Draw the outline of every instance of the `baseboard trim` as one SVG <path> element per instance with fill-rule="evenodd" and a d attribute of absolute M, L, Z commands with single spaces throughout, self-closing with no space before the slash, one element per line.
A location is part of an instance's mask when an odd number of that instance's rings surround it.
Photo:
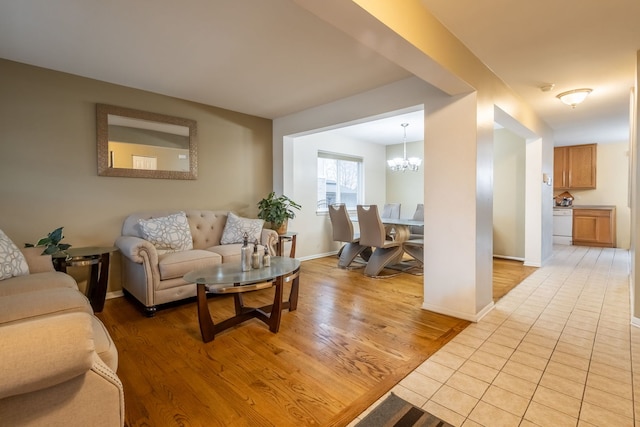
<path fill-rule="evenodd" d="M 108 292 L 106 295 L 106 299 L 110 299 L 122 297 L 124 296 L 124 294 L 122 290 L 120 290 L 118 291 Z"/>
<path fill-rule="evenodd" d="M 522 257 L 517 257 L 502 255 L 498 255 L 494 254 L 493 257 L 494 258 L 504 259 L 518 261 L 524 262 L 526 258 Z"/>
<path fill-rule="evenodd" d="M 316 259 L 334 255 L 337 255 L 338 251 L 334 251 L 325 253 L 317 254 L 316 254 L 304 257 L 295 257 L 298 259 L 302 261 Z"/>
<path fill-rule="evenodd" d="M 428 303 L 423 303 L 422 309 L 432 311 L 437 313 L 446 315 L 477 323 L 491 311 L 492 311 L 495 306 L 493 301 L 492 301 L 476 314 L 472 314 L 455 310 L 451 310 L 440 306 L 436 306 Z"/>

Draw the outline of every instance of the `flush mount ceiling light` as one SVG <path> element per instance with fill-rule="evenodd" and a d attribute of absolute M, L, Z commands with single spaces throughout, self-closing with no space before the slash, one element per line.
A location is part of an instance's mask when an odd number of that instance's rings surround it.
<path fill-rule="evenodd" d="M 561 93 L 556 96 L 560 100 L 567 105 L 571 106 L 573 109 L 577 105 L 584 101 L 588 95 L 592 92 L 592 89 L 586 88 L 576 89 L 568 91 Z"/>
<path fill-rule="evenodd" d="M 403 137 L 404 154 L 403 158 L 395 158 L 387 161 L 389 168 L 393 171 L 401 171 L 403 172 L 407 170 L 416 171 L 418 170 L 421 164 L 422 160 L 416 157 L 407 158 L 406 149 L 406 127 L 410 124 L 406 123 L 402 123 L 401 125 L 404 129 L 404 139 Z"/>

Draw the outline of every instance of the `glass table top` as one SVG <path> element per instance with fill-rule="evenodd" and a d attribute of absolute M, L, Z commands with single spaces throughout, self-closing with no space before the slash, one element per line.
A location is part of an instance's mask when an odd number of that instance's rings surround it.
<path fill-rule="evenodd" d="M 264 281 L 288 274 L 294 271 L 300 267 L 300 261 L 294 258 L 273 256 L 271 259 L 271 266 L 242 272 L 240 262 L 219 264 L 211 267 L 200 269 L 188 273 L 183 277 L 187 282 L 191 282 L 212 285 L 233 283 L 242 285 Z"/>

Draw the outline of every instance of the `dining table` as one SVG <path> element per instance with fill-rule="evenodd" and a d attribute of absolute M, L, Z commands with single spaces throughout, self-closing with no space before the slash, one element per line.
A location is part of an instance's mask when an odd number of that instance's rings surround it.
<path fill-rule="evenodd" d="M 402 218 L 389 218 L 381 217 L 381 222 L 386 226 L 387 232 L 395 241 L 405 241 L 409 240 L 411 234 L 410 227 L 413 226 L 424 226 L 424 220 L 418 220 Z M 358 220 L 357 216 L 350 216 L 351 222 L 357 223 Z"/>

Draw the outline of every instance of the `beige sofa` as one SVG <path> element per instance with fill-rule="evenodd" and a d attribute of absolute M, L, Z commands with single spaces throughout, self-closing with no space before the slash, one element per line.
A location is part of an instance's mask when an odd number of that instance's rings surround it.
<path fill-rule="evenodd" d="M 122 286 L 125 293 L 131 295 L 143 305 L 147 316 L 153 316 L 158 305 L 164 304 L 196 296 L 196 285 L 182 280 L 185 274 L 196 269 L 227 262 L 240 262 L 240 253 L 241 243 L 221 244 L 227 223 L 228 211 L 197 210 L 171 211 L 166 210 L 134 213 L 128 216 L 123 223 L 122 234 L 115 243 L 122 255 Z M 179 212 L 185 212 L 191 237 L 192 249 L 172 251 L 162 253 L 146 238 L 139 222 L 157 218 L 162 218 Z M 268 247 L 271 255 L 275 255 L 275 250 L 278 243 L 278 235 L 274 230 L 263 229 L 261 224 L 258 232 L 260 245 Z M 247 221 L 263 221 L 240 218 Z M 252 236 L 249 243 L 253 243 Z"/>
<path fill-rule="evenodd" d="M 116 347 L 101 321 L 94 316 L 88 300 L 79 290 L 75 281 L 70 275 L 54 271 L 50 256 L 41 256 L 42 248 L 26 248 L 21 250 L 27 261 L 29 274 L 0 280 L 0 426 L 124 426 L 124 402 L 122 385 L 116 374 L 118 359 Z"/>

